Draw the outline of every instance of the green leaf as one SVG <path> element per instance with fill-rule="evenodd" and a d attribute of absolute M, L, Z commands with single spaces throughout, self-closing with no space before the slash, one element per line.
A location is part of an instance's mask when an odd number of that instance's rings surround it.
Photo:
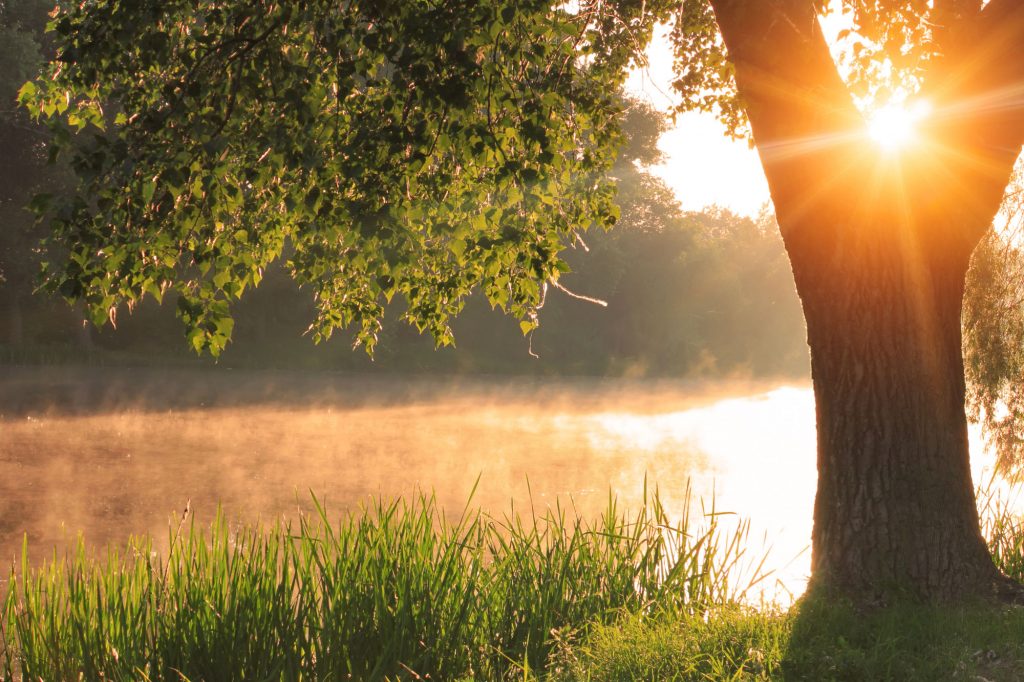
<path fill-rule="evenodd" d="M 460 262 L 463 262 L 463 256 L 466 250 L 466 242 L 462 239 L 454 239 L 449 242 L 449 247 L 452 252 Z"/>
<path fill-rule="evenodd" d="M 17 96 L 18 102 L 23 105 L 27 105 L 37 93 L 37 88 L 34 82 L 29 81 L 24 83 L 18 91 Z"/>

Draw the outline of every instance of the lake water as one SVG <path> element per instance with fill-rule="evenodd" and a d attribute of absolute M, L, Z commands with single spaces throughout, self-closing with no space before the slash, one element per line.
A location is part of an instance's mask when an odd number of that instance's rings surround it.
<path fill-rule="evenodd" d="M 808 385 L 614 381 L 511 381 L 506 379 L 457 381 L 252 372 L 8 368 L 0 387 L 0 557 L 14 559 L 26 533 L 34 561 L 63 550 L 81 532 L 91 548 L 123 544 L 132 533 L 167 538 L 169 524 L 188 505 L 204 521 L 221 505 L 229 518 L 244 521 L 294 516 L 311 508 L 310 493 L 325 501 L 331 512 L 353 510 L 373 496 L 397 496 L 431 489 L 448 512 L 459 513 L 475 487 L 473 503 L 496 514 L 532 502 L 535 507 L 571 501 L 582 515 L 593 517 L 606 506 L 610 490 L 627 509 L 641 503 L 644 485 L 657 486 L 671 513 L 681 514 L 688 481 L 697 497 L 752 521 L 753 557 L 771 545 L 770 565 L 789 592 L 800 593 L 807 576 L 815 475 L 814 402 Z"/>

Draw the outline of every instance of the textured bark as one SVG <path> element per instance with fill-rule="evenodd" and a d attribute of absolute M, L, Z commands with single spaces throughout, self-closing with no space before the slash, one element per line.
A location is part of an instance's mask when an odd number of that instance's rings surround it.
<path fill-rule="evenodd" d="M 883 601 L 893 593 L 940 599 L 990 595 L 1002 585 L 980 532 L 969 463 L 961 339 L 960 312 L 967 261 L 963 255 L 929 256 L 895 224 L 874 232 L 875 238 L 847 245 L 842 256 L 804 268 L 798 281 L 807 320 L 818 429 L 818 485 L 813 536 L 812 584 L 866 601 Z"/>
<path fill-rule="evenodd" d="M 965 22 L 949 33 L 950 52 L 937 61 L 930 95 L 947 113 L 926 132 L 941 144 L 926 145 L 895 160 L 870 151 L 862 120 L 838 74 L 808 0 L 711 0 L 764 167 L 807 321 L 818 431 L 818 485 L 812 546 L 812 586 L 876 604 L 899 594 L 929 599 L 957 599 L 974 596 L 1020 597 L 1021 589 L 996 571 L 980 532 L 969 465 L 961 334 L 961 307 L 969 256 L 994 217 L 1024 136 L 1023 107 L 1009 104 L 1005 93 L 1019 90 L 1021 63 L 1014 48 L 1024 40 L 1024 2 L 993 0 L 982 12 L 972 3 L 945 3 L 948 17 Z"/>

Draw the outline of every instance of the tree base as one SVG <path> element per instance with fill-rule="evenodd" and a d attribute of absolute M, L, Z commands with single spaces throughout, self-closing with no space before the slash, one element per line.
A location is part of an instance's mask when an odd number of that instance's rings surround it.
<path fill-rule="evenodd" d="M 1000 574 L 992 583 L 991 590 L 994 600 L 998 603 L 1020 607 L 1024 607 L 1024 584 L 1004 575 Z"/>
<path fill-rule="evenodd" d="M 852 588 L 820 581 L 812 581 L 801 601 L 820 601 L 826 603 L 844 602 L 864 611 L 871 611 L 888 608 L 901 603 L 927 603 L 951 605 L 984 602 L 998 605 L 1024 607 L 1024 584 L 1001 573 L 993 566 L 991 575 L 985 579 L 972 581 L 947 591 L 922 595 L 919 591 L 892 586 L 888 589 Z"/>

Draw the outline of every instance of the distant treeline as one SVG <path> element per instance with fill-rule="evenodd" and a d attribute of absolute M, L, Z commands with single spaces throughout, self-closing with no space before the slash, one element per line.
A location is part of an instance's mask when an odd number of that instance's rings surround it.
<path fill-rule="evenodd" d="M 802 375 L 808 368 L 800 308 L 794 292 L 789 267 L 774 225 L 719 212 L 680 215 L 661 231 L 645 231 L 626 224 L 612 232 L 590 234 L 587 253 L 580 248 L 568 256 L 574 271 L 561 280 L 574 292 L 607 301 L 607 307 L 575 299 L 553 287 L 540 314 L 541 325 L 530 340 L 522 336 L 516 321 L 490 309 L 482 296 L 471 298 L 454 327 L 457 347 L 435 350 L 432 341 L 398 320 L 396 314 L 385 324 L 374 362 L 339 337 L 316 347 L 303 333 L 314 313 L 311 297 L 294 285 L 282 268 L 271 272 L 251 297 L 238 304 L 234 339 L 219 361 L 221 365 L 317 368 L 380 369 L 399 371 L 653 376 Z M 160 364 L 194 361 L 171 303 L 143 305 L 129 316 L 122 311 L 116 329 L 89 330 L 63 301 L 36 295 L 12 302 L 1 287 L 7 313 L 3 319 L 5 348 L 10 359 Z"/>
<path fill-rule="evenodd" d="M 233 340 L 218 362 L 222 365 L 438 372 L 652 376 L 803 375 L 808 371 L 802 317 L 778 230 L 768 215 L 755 221 L 722 211 L 683 214 L 669 188 L 643 169 L 662 160 L 656 144 L 667 123 L 650 106 L 628 100 L 623 127 L 628 139 L 615 170 L 623 219 L 611 233 L 591 233 L 566 256 L 573 270 L 560 283 L 577 294 L 607 301 L 607 308 L 577 299 L 552 286 L 539 317 L 541 325 L 531 338 L 524 338 L 516 321 L 490 309 L 481 295 L 472 297 L 454 326 L 456 347 L 435 351 L 431 340 L 399 321 L 400 301 L 388 315 L 373 362 L 339 336 L 317 347 L 303 333 L 314 316 L 312 293 L 296 288 L 283 265 L 269 271 L 260 287 L 237 306 Z M 28 115 L 13 106 L 17 88 L 37 69 L 47 50 L 42 30 L 49 6 L 40 0 L 19 0 L 0 4 L 0 281 L 0 360 L 19 362 L 72 362 L 142 364 L 209 363 L 189 351 L 172 301 L 145 303 L 131 314 L 120 310 L 116 329 L 83 327 L 80 312 L 57 297 L 35 293 L 43 232 L 24 207 L 37 191 L 57 191 L 67 179 L 59 166 L 46 165 L 45 137 Z"/>

